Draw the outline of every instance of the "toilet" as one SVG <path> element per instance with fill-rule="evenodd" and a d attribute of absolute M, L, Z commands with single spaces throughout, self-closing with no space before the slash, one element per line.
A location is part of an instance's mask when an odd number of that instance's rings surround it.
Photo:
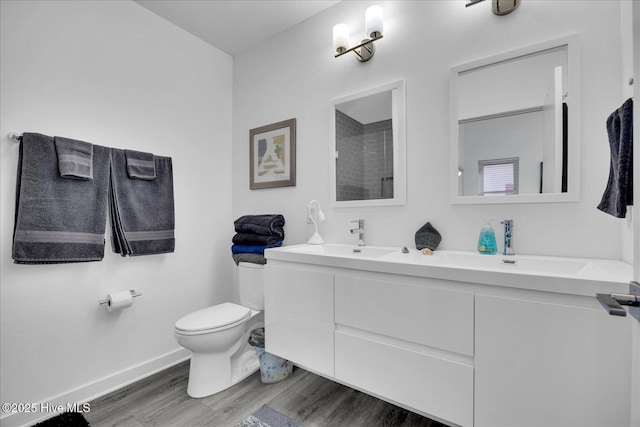
<path fill-rule="evenodd" d="M 178 344 L 192 352 L 187 391 L 188 395 L 195 398 L 209 396 L 230 387 L 244 379 L 259 369 L 259 361 L 254 349 L 248 342 L 249 333 L 254 329 L 264 327 L 264 292 L 263 265 L 241 262 L 238 267 L 239 299 L 240 304 L 224 303 L 196 311 L 181 318 L 175 324 L 174 334 Z"/>

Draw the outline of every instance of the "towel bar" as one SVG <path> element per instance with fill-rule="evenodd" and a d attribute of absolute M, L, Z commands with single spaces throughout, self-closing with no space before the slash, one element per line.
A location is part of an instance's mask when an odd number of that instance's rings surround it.
<path fill-rule="evenodd" d="M 14 142 L 20 142 L 22 139 L 22 134 L 14 132 L 12 132 L 8 134 L 9 141 L 10 140 Z"/>
<path fill-rule="evenodd" d="M 128 291 L 130 292 L 132 297 L 137 297 L 142 296 L 142 294 L 131 289 Z M 100 305 L 103 305 L 108 303 L 108 300 L 106 299 L 102 299 L 98 301 Z"/>

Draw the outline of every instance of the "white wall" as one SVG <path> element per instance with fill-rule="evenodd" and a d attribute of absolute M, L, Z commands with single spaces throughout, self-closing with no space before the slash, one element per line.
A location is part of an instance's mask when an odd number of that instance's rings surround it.
<path fill-rule="evenodd" d="M 231 170 L 232 58 L 130 1 L 1 1 L 1 115 L 0 119 L 1 184 L 0 308 L 1 318 L 1 402 L 70 402 L 95 395 L 188 356 L 177 344 L 173 337 L 174 322 L 186 313 L 230 298 L 234 265 L 229 250 L 233 230 L 231 210 Z M 108 242 L 103 262 L 79 264 L 29 266 L 12 264 L 11 251 L 18 144 L 9 141 L 5 135 L 11 132 L 35 132 L 76 138 L 106 146 L 152 152 L 173 157 L 176 222 L 176 253 L 125 259 L 112 253 Z M 97 302 L 109 292 L 131 288 L 143 293 L 128 310 L 109 314 Z M 28 416 L 2 414 L 2 425 L 15 425 L 28 420 Z"/>
<path fill-rule="evenodd" d="M 640 55 L 638 52 L 638 46 L 640 46 L 640 7 L 637 1 L 629 0 L 621 0 L 620 3 L 621 24 L 620 28 L 622 43 L 622 66 L 620 67 L 621 77 L 621 85 L 624 100 L 634 96 L 634 91 L 638 92 L 638 69 L 637 64 L 634 68 L 634 63 L 640 62 Z M 634 233 L 632 233 L 633 227 L 640 227 L 638 221 L 625 221 L 622 234 L 623 258 L 626 262 L 633 263 L 634 259 L 634 246 L 639 248 L 636 252 L 635 259 L 640 261 L 640 249 L 639 242 L 634 244 Z M 634 77 L 635 70 L 635 85 L 629 84 L 629 79 Z M 640 271 L 640 262 L 636 262 L 636 271 Z M 634 176 L 639 176 L 639 172 L 635 172 Z M 640 379 L 637 384 L 640 390 Z M 640 419 L 640 410 L 638 410 L 638 416 Z M 637 216 L 632 212 L 631 217 Z M 637 48 L 634 50 L 634 43 Z M 637 208 L 632 208 L 633 212 Z M 636 166 L 640 163 L 635 162 Z M 638 111 L 637 107 L 634 113 Z"/>
<path fill-rule="evenodd" d="M 623 89 L 628 96 L 633 96 L 636 104 L 634 110 L 634 129 L 640 129 L 640 108 L 636 108 L 640 92 L 640 54 L 639 50 L 640 44 L 640 3 L 636 1 L 632 2 L 629 1 L 623 4 L 622 13 L 623 24 L 622 29 L 623 38 L 627 37 L 623 47 L 624 51 L 628 56 L 625 60 L 626 64 L 623 68 L 623 79 L 625 79 Z M 636 404 L 640 401 L 640 322 L 632 322 L 631 340 L 632 344 L 632 364 L 629 377 L 632 378 L 632 386 L 630 395 L 631 401 L 631 426 L 640 426 L 640 405 Z M 640 150 L 634 150 L 634 199 L 640 197 Z M 640 250 L 631 253 L 634 266 L 634 281 L 640 281 Z M 636 219 L 634 226 L 632 242 L 629 246 L 640 249 L 640 223 Z M 628 83 L 628 78 L 633 78 L 635 82 L 631 87 Z"/>
<path fill-rule="evenodd" d="M 372 2 L 342 2 L 295 27 L 234 58 L 233 214 L 280 212 L 286 216 L 287 244 L 304 243 L 313 230 L 306 224 L 304 212 L 310 199 L 319 199 L 329 219 L 320 225 L 320 232 L 328 242 L 354 243 L 357 237 L 349 234 L 350 219 L 365 218 L 368 244 L 413 246 L 415 230 L 429 220 L 444 236 L 440 248 L 474 250 L 483 218 L 511 218 L 515 220 L 514 246 L 517 253 L 621 259 L 621 222 L 595 209 L 606 186 L 609 170 L 609 149 L 605 125 L 606 117 L 623 103 L 621 78 L 620 3 L 610 1 L 526 1 L 512 14 L 505 16 L 492 15 L 488 1 L 465 9 L 465 0 L 454 1 L 382 1 L 385 19 L 385 36 L 376 45 L 376 54 L 370 62 L 361 64 L 351 54 L 334 59 L 332 49 L 332 26 L 340 22 L 348 23 L 352 32 L 352 42 L 364 34 L 364 11 Z M 449 69 L 455 65 L 573 33 L 579 33 L 581 49 L 581 93 L 582 97 L 581 138 L 581 197 L 579 203 L 500 205 L 450 205 L 447 175 L 449 148 Z M 377 208 L 329 208 L 329 100 L 398 79 L 405 79 L 407 92 L 407 143 L 408 201 L 406 206 Z M 249 191 L 248 154 L 249 129 L 293 117 L 297 117 L 297 187 Z"/>
<path fill-rule="evenodd" d="M 563 79 L 562 86 L 568 89 L 567 62 L 568 64 L 567 46 L 543 53 L 537 53 L 529 56 L 521 57 L 516 60 L 495 64 L 468 72 L 460 73 L 457 79 L 458 89 L 457 101 L 458 119 L 462 120 L 530 108 L 541 107 L 545 104 L 545 97 L 555 82 L 555 67 L 561 66 L 563 70 Z"/>

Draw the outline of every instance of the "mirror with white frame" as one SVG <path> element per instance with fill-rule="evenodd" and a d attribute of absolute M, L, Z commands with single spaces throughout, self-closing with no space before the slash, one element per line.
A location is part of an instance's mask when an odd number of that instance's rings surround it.
<path fill-rule="evenodd" d="M 339 207 L 402 205 L 406 204 L 405 88 L 404 81 L 398 81 L 331 101 L 330 124 L 331 151 L 330 156 L 331 196 L 332 206 Z"/>
<path fill-rule="evenodd" d="M 579 50 L 576 36 L 568 36 L 454 67 L 451 72 L 451 162 L 450 171 L 452 204 L 465 204 L 559 202 L 577 201 L 579 196 L 579 119 L 580 115 L 579 80 Z"/>

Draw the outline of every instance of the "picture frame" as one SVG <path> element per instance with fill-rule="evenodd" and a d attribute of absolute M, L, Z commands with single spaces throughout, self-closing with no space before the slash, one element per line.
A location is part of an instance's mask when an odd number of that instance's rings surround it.
<path fill-rule="evenodd" d="M 250 130 L 250 190 L 291 186 L 296 186 L 296 118 L 287 120 L 255 128 Z"/>

